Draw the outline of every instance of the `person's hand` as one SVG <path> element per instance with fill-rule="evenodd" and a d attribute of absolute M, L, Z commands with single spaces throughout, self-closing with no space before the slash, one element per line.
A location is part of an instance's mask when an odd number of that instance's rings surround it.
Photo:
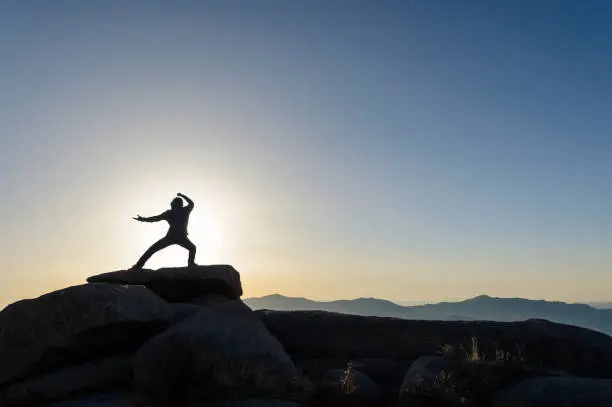
<path fill-rule="evenodd" d="M 144 218 L 142 216 L 138 215 L 135 217 L 133 217 L 133 219 L 139 221 L 144 222 Z"/>

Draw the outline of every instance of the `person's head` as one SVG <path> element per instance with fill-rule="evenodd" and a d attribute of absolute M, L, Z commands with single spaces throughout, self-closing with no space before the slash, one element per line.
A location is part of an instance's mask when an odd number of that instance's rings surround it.
<path fill-rule="evenodd" d="M 171 202 L 171 208 L 174 209 L 179 209 L 183 207 L 183 202 L 181 198 L 179 197 L 175 197 Z"/>

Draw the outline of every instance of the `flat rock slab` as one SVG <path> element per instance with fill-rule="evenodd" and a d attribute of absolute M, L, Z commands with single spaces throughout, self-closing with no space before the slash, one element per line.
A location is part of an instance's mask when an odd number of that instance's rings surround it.
<path fill-rule="evenodd" d="M 106 273 L 92 276 L 86 280 L 90 283 L 106 283 L 124 285 L 141 285 L 145 286 L 166 300 L 172 302 L 182 302 L 208 294 L 221 294 L 232 300 L 239 299 L 243 293 L 239 272 L 230 265 L 210 265 L 206 266 L 167 268 L 155 270 L 144 269 L 140 270 L 125 270 Z"/>

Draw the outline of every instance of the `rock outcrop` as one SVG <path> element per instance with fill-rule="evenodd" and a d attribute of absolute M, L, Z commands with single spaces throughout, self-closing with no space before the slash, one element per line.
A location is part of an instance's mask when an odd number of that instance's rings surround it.
<path fill-rule="evenodd" d="M 268 376 L 267 381 L 272 384 L 271 389 L 260 389 L 270 391 L 297 376 L 294 364 L 281 345 L 268 331 L 258 317 L 245 305 L 239 301 L 231 301 L 224 304 L 207 308 L 178 324 L 147 342 L 136 354 L 135 365 L 135 388 L 143 395 L 155 401 L 171 402 L 179 394 L 183 401 L 197 401 L 230 391 L 228 384 L 234 389 L 239 381 L 251 381 L 262 375 Z M 258 392 L 254 387 L 250 392 Z M 204 381 L 208 386 L 201 386 Z"/>
<path fill-rule="evenodd" d="M 189 268 L 113 272 L 88 278 L 90 284 L 71 287 L 10 305 L 0 312 L 0 407 L 300 407 L 380 407 L 457 406 L 464 407 L 549 406 L 553 407 L 612 406 L 612 337 L 585 329 L 538 320 L 511 323 L 481 322 L 421 321 L 346 315 L 323 312 L 254 312 L 241 302 L 242 288 L 238 272 L 232 266 L 204 266 Z"/>
<path fill-rule="evenodd" d="M 111 272 L 90 277 L 86 280 L 91 283 L 106 283 L 124 285 L 143 285 L 169 302 L 187 302 L 191 299 L 196 299 L 207 294 L 221 294 L 232 300 L 239 299 L 243 293 L 239 273 L 230 265 L 212 265 L 210 266 L 203 266 L 172 268 L 164 268 L 156 270 L 127 270 Z"/>
<path fill-rule="evenodd" d="M 137 286 L 125 287 L 107 284 L 88 284 L 67 288 L 47 294 L 35 299 L 25 300 L 9 305 L 0 314 L 0 386 L 28 376 L 36 375 L 58 367 L 138 348 L 145 340 L 167 328 L 169 316 L 165 301 L 146 288 Z"/>
<path fill-rule="evenodd" d="M 320 311 L 257 311 L 266 326 L 280 341 L 293 358 L 328 357 L 346 362 L 350 360 L 362 358 L 388 358 L 400 361 L 412 361 L 422 356 L 439 354 L 443 346 L 462 353 L 471 348 L 473 340 L 477 339 L 478 351 L 489 360 L 495 360 L 500 350 L 522 358 L 528 363 L 553 371 L 562 371 L 572 375 L 612 378 L 612 336 L 578 327 L 541 321 L 507 322 L 475 321 L 466 322 L 405 320 L 392 318 L 368 317 L 331 313 Z"/>

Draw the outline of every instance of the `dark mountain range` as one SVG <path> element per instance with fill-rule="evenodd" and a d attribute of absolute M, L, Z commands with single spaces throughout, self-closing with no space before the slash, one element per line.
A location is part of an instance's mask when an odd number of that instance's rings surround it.
<path fill-rule="evenodd" d="M 543 319 L 555 322 L 578 326 L 603 332 L 612 336 L 612 310 L 595 308 L 589 305 L 516 298 L 495 298 L 484 295 L 458 302 L 445 302 L 413 306 L 402 306 L 389 301 L 371 298 L 362 298 L 351 300 L 341 300 L 325 302 L 314 301 L 303 298 L 292 298 L 277 294 L 258 298 L 245 299 L 245 303 L 254 309 L 262 309 L 291 311 L 296 310 L 320 310 L 339 313 L 409 319 L 436 320 L 460 320 L 519 321 L 531 319 Z"/>

